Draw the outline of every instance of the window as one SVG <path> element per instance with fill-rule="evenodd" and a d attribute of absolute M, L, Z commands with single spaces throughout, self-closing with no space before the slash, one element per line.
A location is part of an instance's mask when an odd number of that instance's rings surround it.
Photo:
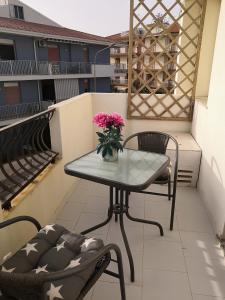
<path fill-rule="evenodd" d="M 118 65 L 120 65 L 120 58 L 116 58 L 115 60 L 115 64 Z"/>
<path fill-rule="evenodd" d="M 20 87 L 18 82 L 5 82 L 4 85 L 4 102 L 6 105 L 10 105 L 17 104 L 21 102 L 21 98 Z"/>
<path fill-rule="evenodd" d="M 5 39 L 0 39 L 0 61 L 3 60 L 15 60 L 14 44 L 13 40 Z"/>
<path fill-rule="evenodd" d="M 58 46 L 56 45 L 51 44 L 49 45 L 48 46 L 48 61 L 51 62 L 58 62 L 60 59 L 60 51 Z"/>
<path fill-rule="evenodd" d="M 10 9 L 11 17 L 18 19 L 24 20 L 24 14 L 23 7 L 21 6 L 15 5 L 11 5 Z"/>
<path fill-rule="evenodd" d="M 88 79 L 84 79 L 84 93 L 89 92 L 90 92 L 89 81 Z"/>

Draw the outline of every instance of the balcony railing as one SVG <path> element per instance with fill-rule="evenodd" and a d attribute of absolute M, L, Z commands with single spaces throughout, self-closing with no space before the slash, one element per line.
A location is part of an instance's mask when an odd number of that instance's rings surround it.
<path fill-rule="evenodd" d="M 127 55 L 128 53 L 128 48 L 123 49 L 123 50 L 119 48 L 117 49 L 118 48 L 113 49 L 113 48 L 110 50 L 110 54 L 113 55 Z"/>
<path fill-rule="evenodd" d="M 0 61 L 0 76 L 10 76 L 33 75 L 57 75 L 80 74 L 91 74 L 92 72 L 90 63 L 72 62 L 64 62 L 62 61 L 56 62 L 40 61 L 28 60 L 10 60 L 6 61 Z"/>
<path fill-rule="evenodd" d="M 172 63 L 171 63 L 167 65 L 167 69 L 170 70 L 176 70 L 176 65 Z"/>
<path fill-rule="evenodd" d="M 115 73 L 127 73 L 128 72 L 128 68 L 126 64 L 115 64 Z"/>
<path fill-rule="evenodd" d="M 162 83 L 161 84 L 161 88 L 165 88 L 164 87 L 168 89 L 173 89 L 175 86 L 175 82 L 172 80 L 167 80 Z"/>
<path fill-rule="evenodd" d="M 110 54 L 119 54 L 120 52 L 120 48 L 111 48 L 110 50 Z"/>
<path fill-rule="evenodd" d="M 48 107 L 49 106 L 53 104 L 53 102 L 46 101 L 42 101 L 40 104 L 37 100 L 36 102 L 30 103 L 23 103 L 11 105 L 4 105 L 0 106 L 0 121 L 13 119 L 27 117 L 35 114 L 47 109 Z"/>
<path fill-rule="evenodd" d="M 0 142 L 1 146 L 0 157 L 0 201 L 2 208 L 7 209 L 11 208 L 11 200 L 40 174 L 56 157 L 57 153 L 51 150 L 49 122 L 54 113 L 54 109 L 52 109 L 38 114 L 19 123 L 0 129 Z"/>
<path fill-rule="evenodd" d="M 128 80 L 126 79 L 112 79 L 111 82 L 111 84 L 116 85 L 127 85 L 128 84 Z"/>
<path fill-rule="evenodd" d="M 171 46 L 171 43 L 167 43 L 169 44 L 166 44 L 166 50 L 170 52 L 177 52 L 178 50 L 178 48 L 176 44 L 172 44 Z"/>

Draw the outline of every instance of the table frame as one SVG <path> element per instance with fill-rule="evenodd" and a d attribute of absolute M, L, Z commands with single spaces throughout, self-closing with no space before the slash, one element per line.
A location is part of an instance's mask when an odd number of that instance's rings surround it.
<path fill-rule="evenodd" d="M 130 266 L 130 276 L 131 282 L 135 282 L 135 274 L 133 258 L 125 230 L 124 225 L 124 213 L 128 219 L 132 221 L 137 222 L 153 225 L 158 227 L 162 237 L 164 234 L 162 225 L 158 222 L 155 221 L 136 218 L 130 215 L 129 210 L 129 195 L 133 190 L 133 192 L 145 189 L 162 173 L 169 164 L 169 157 L 167 161 L 162 166 L 148 181 L 141 185 L 137 186 L 130 186 L 109 180 L 105 180 L 105 179 L 70 170 L 68 168 L 69 163 L 65 165 L 65 172 L 66 174 L 92 181 L 102 184 L 108 185 L 110 189 L 109 205 L 108 214 L 106 220 L 96 225 L 81 232 L 84 235 L 104 226 L 109 223 L 114 215 L 116 223 L 119 219 L 120 228 L 128 257 Z M 88 153 L 80 157 L 90 154 Z"/>
<path fill-rule="evenodd" d="M 120 227 L 123 239 L 127 253 L 129 261 L 130 267 L 130 274 L 131 282 L 135 282 L 135 277 L 134 264 L 132 255 L 127 237 L 124 226 L 124 220 L 123 215 L 125 214 L 129 220 L 142 223 L 154 225 L 158 227 L 160 231 L 160 235 L 162 236 L 164 235 L 163 228 L 161 224 L 155 221 L 153 221 L 142 219 L 132 217 L 129 212 L 129 191 L 125 191 L 121 189 L 120 190 L 116 188 L 110 187 L 110 200 L 108 212 L 108 216 L 106 220 L 80 233 L 84 235 L 104 226 L 111 221 L 114 213 L 116 218 L 116 222 L 119 215 L 119 219 Z"/>

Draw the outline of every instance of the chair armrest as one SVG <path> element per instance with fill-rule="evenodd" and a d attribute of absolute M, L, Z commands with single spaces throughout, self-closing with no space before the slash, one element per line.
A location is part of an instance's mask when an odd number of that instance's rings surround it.
<path fill-rule="evenodd" d="M 35 226 L 38 231 L 41 229 L 41 225 L 40 224 L 37 220 L 32 217 L 28 216 L 18 216 L 2 222 L 0 224 L 0 229 L 4 228 L 8 226 L 16 223 L 22 221 L 26 221 L 30 222 Z"/>
<path fill-rule="evenodd" d="M 117 259 L 120 259 L 122 262 L 121 253 L 121 252 L 118 246 L 114 244 L 110 244 L 105 246 L 101 249 L 95 254 L 86 261 L 80 265 L 76 267 L 70 269 L 53 272 L 47 274 L 17 273 L 12 273 L 4 272 L 0 271 L 0 281 L 3 281 L 4 279 L 8 281 L 9 280 L 17 284 L 21 284 L 25 286 L 41 285 L 45 282 L 58 280 L 73 276 L 74 275 L 78 274 L 86 270 L 91 264 L 96 262 L 101 258 L 112 250 L 116 251 Z"/>

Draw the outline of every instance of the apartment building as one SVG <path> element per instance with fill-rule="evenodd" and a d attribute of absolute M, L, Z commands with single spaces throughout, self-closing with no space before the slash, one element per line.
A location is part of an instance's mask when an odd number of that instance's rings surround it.
<path fill-rule="evenodd" d="M 138 29 L 135 34 L 140 37 L 140 41 L 134 45 L 135 49 L 134 58 L 137 58 L 137 62 L 133 68 L 140 74 L 140 78 L 149 82 L 147 89 L 143 90 L 143 93 L 147 93 L 153 89 L 158 93 L 165 93 L 163 87 L 169 90 L 173 89 L 174 85 L 173 79 L 175 75 L 176 65 L 170 62 L 172 57 L 177 57 L 178 51 L 176 44 L 171 45 L 171 38 L 175 36 L 178 38 L 179 32 L 179 27 L 175 24 L 163 24 L 169 28 L 167 35 L 157 23 L 154 23 L 149 25 L 152 34 L 151 36 L 145 35 L 145 29 Z M 124 46 L 112 48 L 110 52 L 110 61 L 112 65 L 115 65 L 115 75 L 112 79 L 111 83 L 114 91 L 121 92 L 127 92 L 128 86 L 128 51 L 129 39 L 128 32 L 120 33 L 106 37 L 114 42 L 121 42 Z M 138 89 L 139 85 L 139 79 L 137 79 L 134 89 Z M 142 68 L 143 63 L 147 67 L 143 72 Z M 168 77 L 168 73 L 171 74 L 170 80 L 166 80 Z M 143 52 L 148 48 L 148 52 L 143 55 Z M 140 56 L 142 62 L 140 65 Z M 166 74 L 165 71 L 165 65 L 166 67 Z M 145 39 L 142 39 L 143 35 Z"/>
<path fill-rule="evenodd" d="M 128 31 L 108 36 L 107 39 L 109 39 L 114 43 L 119 43 L 110 49 L 110 62 L 115 68 L 115 75 L 111 80 L 112 90 L 115 92 L 127 92 L 128 74 L 128 53 L 129 41 L 129 37 Z"/>
<path fill-rule="evenodd" d="M 7 119 L 22 116 L 32 112 L 37 112 L 43 104 L 45 108 L 48 104 L 62 101 L 82 93 L 91 91 L 104 92 L 110 92 L 110 79 L 113 75 L 114 70 L 110 63 L 109 48 L 101 52 L 101 55 L 95 56 L 98 51 L 108 47 L 111 43 L 102 37 L 62 27 L 56 23 L 42 15 L 20 1 L 16 0 L 0 0 L 0 119 Z"/>

